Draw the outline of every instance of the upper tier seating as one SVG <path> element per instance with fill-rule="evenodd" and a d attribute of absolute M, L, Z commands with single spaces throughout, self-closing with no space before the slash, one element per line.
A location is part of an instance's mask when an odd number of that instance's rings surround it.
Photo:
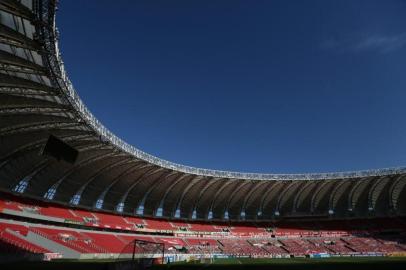
<path fill-rule="evenodd" d="M 187 223 L 179 221 L 171 221 L 169 222 L 171 226 L 175 229 L 179 229 L 184 228 L 188 229 L 191 228 L 191 225 Z"/>
<path fill-rule="evenodd" d="M 146 224 L 146 228 L 161 231 L 173 231 L 174 229 L 174 228 L 169 222 L 164 220 L 148 219 L 149 220 L 145 220 Z"/>
<path fill-rule="evenodd" d="M 93 216 L 96 217 L 96 218 L 102 226 L 112 228 L 125 229 L 130 230 L 134 228 L 124 220 L 123 217 L 115 215 L 110 214 L 98 213 L 93 213 Z"/>
<path fill-rule="evenodd" d="M 50 206 L 46 207 L 42 207 L 40 211 L 41 214 L 47 216 L 62 218 L 63 219 L 75 221 L 79 222 L 83 222 L 83 219 L 79 216 L 73 214 L 69 209 L 58 207 L 53 206 Z"/>
<path fill-rule="evenodd" d="M 246 235 L 261 234 L 265 234 L 266 232 L 267 231 L 263 228 L 258 228 L 258 227 L 253 225 L 249 226 L 245 225 L 233 225 L 230 229 L 231 232 L 234 233 L 242 235 Z"/>
<path fill-rule="evenodd" d="M 190 223 L 190 229 L 191 231 L 204 232 L 219 232 L 222 230 L 216 228 L 211 224 L 204 224 L 194 223 Z"/>
<path fill-rule="evenodd" d="M 346 237 L 352 234 L 364 234 L 367 232 L 382 232 L 390 230 L 406 231 L 406 223 L 403 219 L 397 218 L 393 218 L 389 220 L 384 218 L 374 219 L 374 222 L 366 222 L 365 220 L 317 221 L 265 223 L 252 224 L 248 223 L 233 223 L 229 224 L 174 221 L 169 221 L 161 219 L 156 219 L 132 217 L 124 217 L 119 215 L 107 213 L 95 212 L 79 209 L 70 209 L 62 206 L 41 202 L 37 202 L 8 194 L 4 194 L 0 200 L 0 212 L 4 212 L 6 209 L 18 212 L 34 214 L 57 218 L 71 222 L 75 222 L 94 227 L 110 228 L 136 231 L 142 229 L 146 229 L 160 231 L 179 231 L 180 228 L 185 228 L 190 232 L 222 233 L 227 232 L 231 234 L 246 236 L 255 235 L 261 235 L 265 236 L 271 234 L 280 237 L 288 236 L 291 237 L 303 236 L 310 237 L 314 236 L 335 237 Z M 268 233 L 266 229 L 271 229 Z"/>

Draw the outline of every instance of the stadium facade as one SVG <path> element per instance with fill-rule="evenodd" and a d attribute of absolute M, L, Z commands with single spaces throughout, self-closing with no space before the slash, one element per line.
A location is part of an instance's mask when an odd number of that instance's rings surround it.
<path fill-rule="evenodd" d="M 81 100 L 69 79 L 64 67 L 58 45 L 59 33 L 55 24 L 56 0 L 0 0 L 0 188 L 3 192 L 16 194 L 28 198 L 91 210 L 147 217 L 196 220 L 264 221 L 295 218 L 326 219 L 386 217 L 406 216 L 406 167 L 350 172 L 298 174 L 263 174 L 232 172 L 196 168 L 173 163 L 147 154 L 128 144 L 113 134 L 96 119 Z M 51 135 L 55 136 L 79 152 L 78 158 L 73 164 L 42 153 Z"/>

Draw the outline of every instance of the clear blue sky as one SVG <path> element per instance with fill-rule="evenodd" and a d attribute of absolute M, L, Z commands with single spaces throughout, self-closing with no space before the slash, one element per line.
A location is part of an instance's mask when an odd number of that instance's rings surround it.
<path fill-rule="evenodd" d="M 143 151 L 174 162 L 205 168 L 269 173 L 325 172 L 399 166 L 406 165 L 406 0 L 282 1 L 175 1 L 92 0 L 80 1 L 62 0 L 59 6 L 57 21 L 61 34 L 61 47 L 66 67 L 78 92 L 91 111 L 110 129 L 125 140 Z"/>

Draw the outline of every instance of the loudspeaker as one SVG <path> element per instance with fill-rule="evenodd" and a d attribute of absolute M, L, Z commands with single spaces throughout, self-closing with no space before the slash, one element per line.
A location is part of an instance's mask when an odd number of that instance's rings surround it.
<path fill-rule="evenodd" d="M 74 148 L 64 142 L 55 136 L 51 135 L 50 135 L 45 146 L 44 147 L 42 151 L 42 155 L 45 155 L 53 157 L 59 161 L 63 160 L 69 163 L 74 164 L 78 156 L 79 152 Z"/>

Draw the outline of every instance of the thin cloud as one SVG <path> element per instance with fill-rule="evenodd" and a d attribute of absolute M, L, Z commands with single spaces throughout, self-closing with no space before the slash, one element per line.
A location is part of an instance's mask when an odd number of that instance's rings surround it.
<path fill-rule="evenodd" d="M 406 33 L 402 33 L 397 35 L 370 35 L 363 38 L 342 40 L 336 39 L 327 39 L 321 43 L 321 48 L 328 50 L 335 50 L 341 52 L 354 52 L 373 51 L 381 53 L 389 53 L 406 47 Z"/>

